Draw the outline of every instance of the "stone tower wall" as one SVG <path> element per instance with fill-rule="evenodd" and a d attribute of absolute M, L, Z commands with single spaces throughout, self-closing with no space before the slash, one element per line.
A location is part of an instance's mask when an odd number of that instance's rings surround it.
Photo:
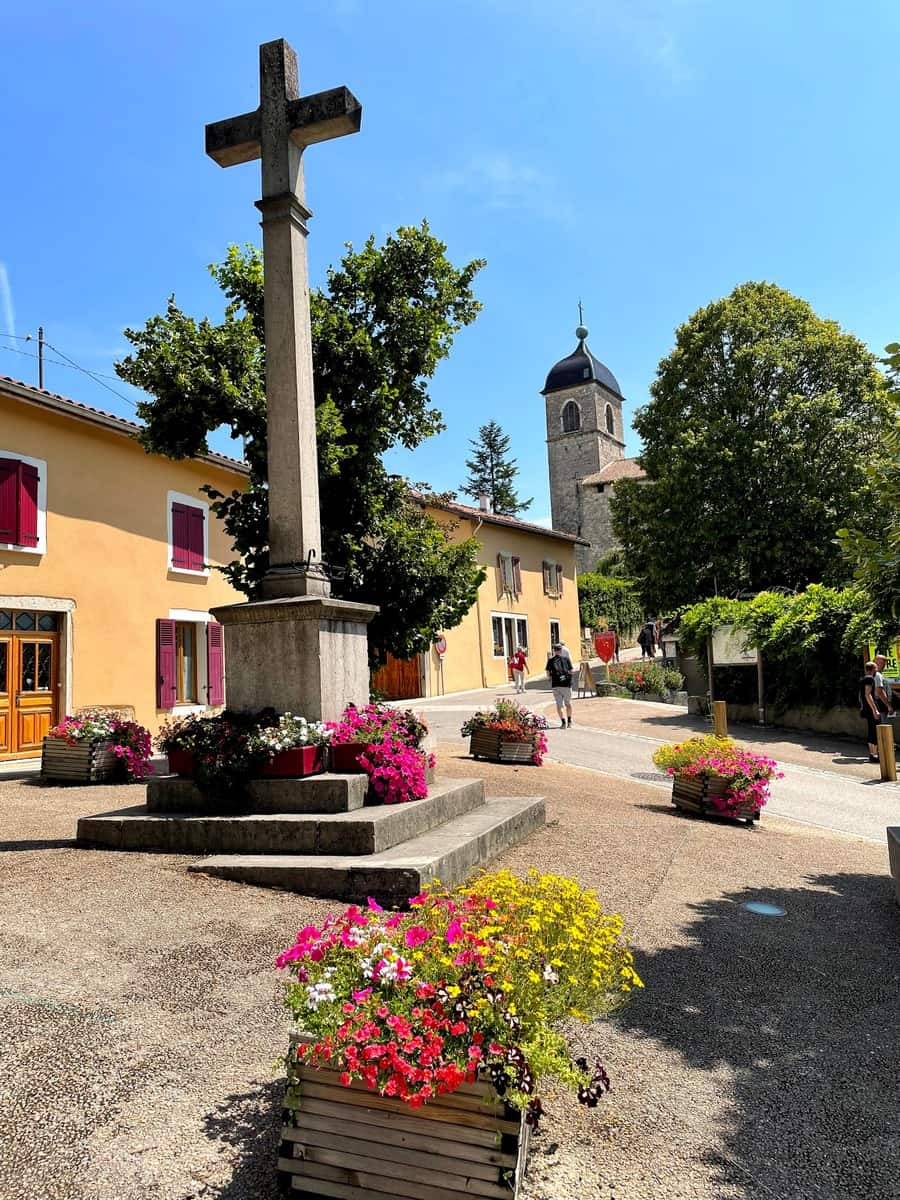
<path fill-rule="evenodd" d="M 593 539 L 587 529 L 584 502 L 588 498 L 592 514 L 598 497 L 594 491 L 586 498 L 580 485 L 581 479 L 602 469 L 611 462 L 624 457 L 622 400 L 594 381 L 582 385 L 551 393 L 545 396 L 552 523 L 554 528 Z M 576 401 L 581 411 L 581 429 L 575 432 L 562 433 L 562 411 L 570 400 Z M 586 569 L 582 564 L 586 557 L 593 563 L 600 552 L 579 547 L 578 570 Z M 608 404 L 613 414 L 613 434 L 606 433 L 606 412 Z M 598 523 L 592 515 L 589 519 L 592 528 Z"/>

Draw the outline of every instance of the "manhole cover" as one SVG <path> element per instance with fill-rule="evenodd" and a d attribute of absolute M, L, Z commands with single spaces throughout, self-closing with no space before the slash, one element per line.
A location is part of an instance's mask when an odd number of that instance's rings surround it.
<path fill-rule="evenodd" d="M 782 907 L 775 904 L 759 901 L 748 901 L 741 905 L 742 909 L 755 914 L 770 917 L 781 916 L 786 915 L 786 910 Z"/>

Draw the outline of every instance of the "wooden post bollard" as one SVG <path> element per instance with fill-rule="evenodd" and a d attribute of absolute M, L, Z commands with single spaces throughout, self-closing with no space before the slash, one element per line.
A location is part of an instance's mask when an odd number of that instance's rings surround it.
<path fill-rule="evenodd" d="M 713 701 L 712 706 L 713 731 L 716 736 L 724 737 L 728 736 L 727 715 L 727 703 L 724 701 Z"/>
<path fill-rule="evenodd" d="M 881 777 L 882 781 L 897 781 L 897 776 L 893 724 L 886 722 L 878 725 L 876 730 L 879 755 Z"/>

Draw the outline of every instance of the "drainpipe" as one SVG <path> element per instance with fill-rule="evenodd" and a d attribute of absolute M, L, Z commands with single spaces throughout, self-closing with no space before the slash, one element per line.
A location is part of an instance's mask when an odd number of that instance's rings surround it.
<path fill-rule="evenodd" d="M 476 595 L 476 609 L 477 631 L 480 670 L 482 682 L 482 688 L 487 688 L 484 660 L 482 625 L 480 601 L 480 585 Z M 483 524 L 483 518 L 479 518 L 474 530 L 472 536 L 475 537 Z"/>

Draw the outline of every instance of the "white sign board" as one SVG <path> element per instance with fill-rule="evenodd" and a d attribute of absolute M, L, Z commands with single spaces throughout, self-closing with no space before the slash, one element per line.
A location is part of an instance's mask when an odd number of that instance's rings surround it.
<path fill-rule="evenodd" d="M 727 666 L 756 665 L 758 658 L 757 649 L 745 645 L 747 635 L 744 631 L 736 630 L 730 625 L 718 627 L 714 632 L 712 643 L 713 661 L 716 666 Z"/>

